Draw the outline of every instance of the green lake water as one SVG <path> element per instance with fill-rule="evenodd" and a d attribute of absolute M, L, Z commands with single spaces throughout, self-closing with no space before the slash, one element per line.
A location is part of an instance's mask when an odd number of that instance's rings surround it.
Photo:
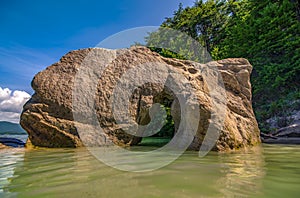
<path fill-rule="evenodd" d="M 187 152 L 169 165 L 155 171 L 136 173 L 120 171 L 107 166 L 96 159 L 85 149 L 42 149 L 32 150 L 18 149 L 0 150 L 0 197 L 61 197 L 65 198 L 72 197 L 103 197 L 107 198 L 120 197 L 201 197 L 268 197 L 272 198 L 279 197 L 300 197 L 300 146 L 263 145 L 247 151 L 243 151 L 226 154 L 220 154 L 213 152 L 202 158 L 198 157 L 197 152 Z"/>

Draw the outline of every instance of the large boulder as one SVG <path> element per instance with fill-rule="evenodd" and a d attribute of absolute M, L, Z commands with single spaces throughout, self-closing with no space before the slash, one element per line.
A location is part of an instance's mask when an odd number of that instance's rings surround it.
<path fill-rule="evenodd" d="M 112 112 L 111 102 L 114 88 L 124 73 L 135 66 L 151 62 L 164 64 L 182 74 L 191 85 L 199 102 L 201 119 L 199 118 L 197 131 L 189 148 L 193 150 L 199 149 L 204 140 L 207 129 L 213 120 L 211 100 L 207 82 L 201 73 L 193 67 L 200 64 L 190 61 L 165 58 L 145 47 L 133 47 L 129 49 L 117 51 L 118 56 L 109 58 L 109 50 L 95 48 L 72 51 L 64 56 L 56 63 L 36 75 L 31 83 L 35 92 L 31 99 L 25 104 L 20 123 L 23 128 L 28 132 L 30 141 L 34 146 L 51 147 L 77 147 L 84 146 L 76 127 L 78 120 L 74 121 L 72 97 L 74 86 L 75 76 L 81 68 L 84 60 L 89 54 L 94 53 L 100 57 L 112 60 L 98 80 L 96 89 L 94 107 L 98 121 L 107 139 L 118 145 L 137 145 L 142 138 L 126 133 L 116 121 Z M 219 151 L 233 150 L 255 145 L 260 143 L 260 132 L 252 109 L 250 75 L 253 68 L 246 59 L 227 59 L 225 60 L 211 62 L 200 66 L 204 69 L 210 65 L 215 66 L 223 78 L 225 88 L 226 102 L 218 101 L 225 104 L 225 112 L 220 133 L 213 149 Z M 159 84 L 147 83 L 133 90 L 129 103 L 129 113 L 133 120 L 142 125 L 146 125 L 151 119 L 151 106 L 155 103 L 168 104 L 171 108 L 171 112 L 175 125 L 176 132 L 181 119 L 180 114 L 180 105 L 173 90 Z M 184 118 L 191 120 L 195 119 L 191 115 Z M 137 80 L 143 76 L 136 76 Z M 82 119 L 83 124 L 88 124 Z M 83 92 L 82 98 L 86 97 Z"/>

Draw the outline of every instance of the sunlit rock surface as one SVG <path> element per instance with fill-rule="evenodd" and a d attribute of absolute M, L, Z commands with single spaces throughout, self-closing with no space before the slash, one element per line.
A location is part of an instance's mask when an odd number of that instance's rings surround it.
<path fill-rule="evenodd" d="M 141 138 L 128 133 L 123 129 L 129 126 L 123 126 L 115 120 L 111 105 L 114 89 L 124 74 L 137 66 L 150 63 L 163 64 L 167 68 L 182 75 L 192 88 L 199 104 L 199 110 L 200 119 L 195 121 L 193 114 L 187 114 L 185 118 L 189 124 L 199 126 L 188 149 L 198 150 L 204 141 L 208 127 L 212 124 L 221 129 L 213 147 L 217 151 L 227 151 L 255 145 L 260 143 L 259 129 L 252 109 L 250 75 L 253 68 L 246 59 L 229 59 L 211 62 L 206 64 L 201 64 L 190 61 L 165 58 L 154 52 L 144 47 L 133 47 L 129 49 L 114 51 L 102 49 L 85 49 L 72 51 L 62 57 L 60 61 L 50 66 L 36 75 L 31 83 L 35 92 L 31 99 L 24 107 L 20 123 L 29 135 L 30 142 L 35 146 L 48 147 L 79 147 L 84 146 L 79 135 L 74 121 L 72 97 L 74 89 L 74 82 L 75 76 L 82 67 L 82 64 L 87 56 L 92 53 L 99 55 L 97 59 L 109 59 L 113 60 L 106 67 L 99 78 L 93 85 L 87 84 L 87 89 L 91 86 L 96 86 L 96 91 L 93 98 L 94 109 L 97 115 L 97 123 L 103 129 L 102 140 L 97 142 L 98 145 L 105 144 L 106 140 L 115 144 L 125 146 L 135 145 L 140 142 Z M 146 83 L 134 89 L 128 102 L 129 117 L 135 122 L 141 125 L 145 125 L 151 121 L 151 106 L 156 103 L 170 105 L 176 132 L 182 120 L 180 106 L 177 96 L 183 93 L 175 93 L 188 85 L 177 83 L 178 91 L 171 90 L 158 83 Z M 222 76 L 225 88 L 224 95 L 225 100 L 220 101 L 216 99 L 214 105 L 226 105 L 222 120 L 217 123 L 212 123 L 215 119 L 212 114 L 213 103 L 210 97 L 212 92 L 208 87 L 209 75 Z M 211 64 L 219 71 L 208 75 L 206 74 Z M 79 125 L 89 124 L 88 116 L 84 116 Z M 136 81 L 140 80 L 145 77 L 136 75 Z M 189 100 L 184 105 L 196 105 Z M 78 107 L 84 111 L 88 107 L 84 106 Z M 81 81 L 93 79 L 87 77 Z M 202 68 L 199 72 L 195 67 Z M 114 58 L 113 54 L 118 54 Z M 81 98 L 84 99 L 84 93 Z"/>

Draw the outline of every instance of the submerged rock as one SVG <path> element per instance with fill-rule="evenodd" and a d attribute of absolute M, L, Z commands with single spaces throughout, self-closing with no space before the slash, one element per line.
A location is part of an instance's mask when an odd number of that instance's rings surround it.
<path fill-rule="evenodd" d="M 165 58 L 154 52 L 144 47 L 133 47 L 129 49 L 117 51 L 118 57 L 109 57 L 110 50 L 98 49 L 85 49 L 73 51 L 64 56 L 56 63 L 36 75 L 32 82 L 32 87 L 36 91 L 24 107 L 20 122 L 23 128 L 28 132 L 30 141 L 34 146 L 51 147 L 77 147 L 84 146 L 79 136 L 72 112 L 72 94 L 75 76 L 86 56 L 91 53 L 113 60 L 106 68 L 99 79 L 94 99 L 94 106 L 100 126 L 104 131 L 104 137 L 119 145 L 137 145 L 142 139 L 127 133 L 116 121 L 112 112 L 111 102 L 114 89 L 123 74 L 138 65 L 151 62 L 167 65 L 167 67 L 183 75 L 195 91 L 195 95 L 200 105 L 199 111 L 201 118 L 197 121 L 198 126 L 197 131 L 189 148 L 193 150 L 199 149 L 204 140 L 208 126 L 212 124 L 215 114 L 212 114 L 212 102 L 210 98 L 210 91 L 204 75 L 209 65 L 214 65 L 223 77 L 227 101 L 216 101 L 217 105 L 225 105 L 224 123 L 216 124 L 224 124 L 213 149 L 219 151 L 233 150 L 254 145 L 260 143 L 260 132 L 252 109 L 250 75 L 253 68 L 246 59 L 229 59 L 202 64 L 190 61 Z M 178 129 L 181 119 L 194 120 L 193 114 L 184 118 L 180 118 L 180 106 L 175 92 L 161 85 L 153 83 L 147 83 L 135 88 L 130 99 L 128 108 L 131 118 L 141 125 L 146 125 L 151 119 L 151 107 L 155 102 L 171 106 L 171 112 L 175 125 L 175 134 Z M 202 68 L 201 73 L 194 69 L 195 65 Z M 179 89 L 187 85 L 183 83 L 178 85 Z M 88 124 L 89 120 L 82 120 L 82 124 Z M 137 81 L 143 76 L 136 76 Z M 84 111 L 86 106 L 79 107 Z M 83 91 L 82 97 L 83 101 L 85 96 Z M 187 106 L 191 105 L 187 100 Z"/>

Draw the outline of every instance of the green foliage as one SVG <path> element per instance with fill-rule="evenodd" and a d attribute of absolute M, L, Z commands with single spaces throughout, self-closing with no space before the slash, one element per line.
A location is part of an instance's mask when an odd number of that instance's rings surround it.
<path fill-rule="evenodd" d="M 149 49 L 150 49 L 155 52 L 156 52 L 165 57 L 170 58 L 182 59 L 183 60 L 188 59 L 182 55 L 175 52 L 173 52 L 169 50 L 163 48 L 149 47 Z"/>
<path fill-rule="evenodd" d="M 175 130 L 174 126 L 174 122 L 171 115 L 171 108 L 169 107 L 164 107 L 167 114 L 167 116 L 165 124 L 159 132 L 152 137 L 159 137 L 172 138 L 174 135 Z"/>
<path fill-rule="evenodd" d="M 214 52 L 214 49 L 216 46 L 224 37 L 223 29 L 225 28 L 229 18 L 228 8 L 225 2 L 227 1 L 219 0 L 216 1 L 212 0 L 204 1 L 197 1 L 193 7 L 184 9 L 180 6 L 178 10 L 174 14 L 174 18 L 167 18 L 165 22 L 162 25 L 162 27 L 167 27 L 175 29 L 186 33 L 198 41 L 201 45 L 205 47 L 209 53 Z"/>
<path fill-rule="evenodd" d="M 146 37 L 147 45 L 150 49 L 159 53 L 163 56 L 167 57 L 192 60 L 204 63 L 205 62 L 210 61 L 210 57 L 205 48 L 199 44 L 199 42 L 190 36 L 183 32 L 166 27 L 160 27 L 157 31 L 153 32 Z"/>
<path fill-rule="evenodd" d="M 240 10 L 241 14 L 233 20 L 232 25 L 227 27 L 228 36 L 221 45 L 220 50 L 224 53 L 222 58 L 233 57 L 243 57 L 249 59 L 254 67 L 252 82 L 254 90 L 254 102 L 263 100 L 272 101 L 279 96 L 297 88 L 300 84 L 299 78 L 300 70 L 300 24 L 297 20 L 294 4 L 288 0 L 276 1 L 272 0 L 262 1 L 249 0 L 244 6 L 244 9 Z M 276 95 L 272 94 L 275 88 L 277 91 Z"/>
<path fill-rule="evenodd" d="M 151 147 L 155 147 L 159 148 L 165 145 L 170 142 L 171 138 L 154 137 L 146 137 L 144 138 L 143 138 L 141 142 L 140 141 L 139 146 L 143 146 L 143 147 L 147 146 Z"/>

